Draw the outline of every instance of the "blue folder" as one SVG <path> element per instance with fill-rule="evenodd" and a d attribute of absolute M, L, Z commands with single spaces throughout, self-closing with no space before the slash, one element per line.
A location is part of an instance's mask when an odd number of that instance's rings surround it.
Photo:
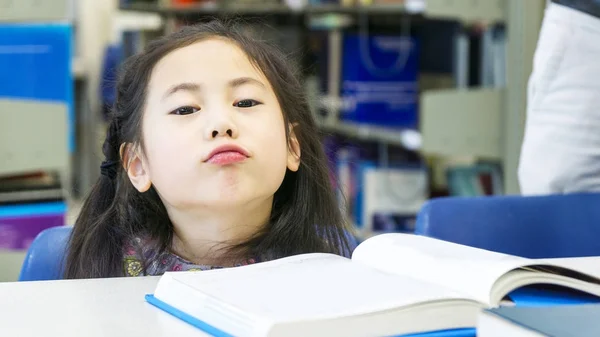
<path fill-rule="evenodd" d="M 581 292 L 557 288 L 551 289 L 543 289 L 532 287 L 524 287 L 511 292 L 510 297 L 516 306 L 521 307 L 535 307 L 546 306 L 569 305 L 574 305 L 600 303 L 600 298 L 598 297 Z"/>

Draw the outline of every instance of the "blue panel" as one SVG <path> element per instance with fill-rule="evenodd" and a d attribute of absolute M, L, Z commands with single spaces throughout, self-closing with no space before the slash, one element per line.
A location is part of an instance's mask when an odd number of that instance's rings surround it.
<path fill-rule="evenodd" d="M 8 218 L 29 216 L 36 215 L 41 215 L 64 214 L 67 210 L 67 205 L 63 202 L 49 202 L 45 203 L 40 203 L 24 204 L 14 205 L 0 206 L 0 218 Z"/>
<path fill-rule="evenodd" d="M 341 82 L 342 86 L 340 95 L 344 98 L 345 105 L 341 112 L 341 118 L 349 121 L 405 128 L 418 128 L 418 45 L 417 40 L 411 37 L 395 36 L 371 36 L 367 38 L 359 34 L 345 34 L 343 41 L 343 56 Z"/>
<path fill-rule="evenodd" d="M 73 113 L 73 80 L 71 70 L 71 57 L 72 30 L 69 24 L 0 24 L 0 98 L 58 102 L 67 104 L 69 113 L 70 150 L 74 150 Z M 2 111 L 1 113 L 19 113 Z"/>

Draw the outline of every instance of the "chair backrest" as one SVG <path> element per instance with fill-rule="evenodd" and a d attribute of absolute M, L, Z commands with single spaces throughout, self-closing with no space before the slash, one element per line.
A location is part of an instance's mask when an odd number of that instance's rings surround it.
<path fill-rule="evenodd" d="M 71 226 L 61 226 L 47 229 L 38 234 L 28 249 L 19 277 L 19 281 L 57 280 L 62 278 L 63 267 L 66 254 L 67 244 L 72 228 Z"/>
<path fill-rule="evenodd" d="M 600 194 L 572 194 L 570 195 L 467 197 L 453 197 L 434 199 L 427 202 L 417 216 L 416 234 L 423 235 L 461 244 L 509 254 L 531 258 L 543 258 L 593 256 L 600 256 Z"/>
<path fill-rule="evenodd" d="M 66 255 L 67 244 L 72 230 L 72 226 L 61 226 L 47 229 L 39 233 L 31 244 L 26 254 L 19 278 L 19 281 L 28 281 L 57 280 L 62 279 L 64 263 Z M 356 238 L 348 232 L 348 237 L 350 248 L 350 252 L 343 252 L 349 256 L 357 244 Z"/>

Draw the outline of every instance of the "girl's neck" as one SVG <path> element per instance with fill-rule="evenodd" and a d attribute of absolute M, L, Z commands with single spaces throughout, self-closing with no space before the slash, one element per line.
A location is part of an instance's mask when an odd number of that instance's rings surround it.
<path fill-rule="evenodd" d="M 170 217 L 174 227 L 174 235 L 171 249 L 174 253 L 191 262 L 198 265 L 221 266 L 225 267 L 232 266 L 251 256 L 241 256 L 239 252 L 232 252 L 231 248 L 243 243 L 258 233 L 268 222 L 271 213 L 272 199 L 266 201 L 260 205 L 252 205 L 240 206 L 233 209 L 209 212 L 185 212 L 170 210 Z"/>

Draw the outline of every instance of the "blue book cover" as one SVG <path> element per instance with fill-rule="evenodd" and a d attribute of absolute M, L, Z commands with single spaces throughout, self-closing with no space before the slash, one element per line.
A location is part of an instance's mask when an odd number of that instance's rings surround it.
<path fill-rule="evenodd" d="M 524 330 L 535 333 L 537 335 L 559 337 L 569 337 L 573 336 L 584 337 L 600 336 L 600 304 L 587 304 L 585 305 L 570 305 L 539 307 L 503 307 L 495 309 L 486 310 L 486 313 L 490 315 L 494 318 L 499 318 L 510 326 L 516 326 Z M 482 325 L 481 329 L 488 328 Z"/>
<path fill-rule="evenodd" d="M 233 335 L 229 334 L 206 323 L 176 308 L 158 299 L 151 294 L 145 296 L 146 301 L 152 305 L 197 328 L 210 335 L 217 337 L 233 337 Z"/>

